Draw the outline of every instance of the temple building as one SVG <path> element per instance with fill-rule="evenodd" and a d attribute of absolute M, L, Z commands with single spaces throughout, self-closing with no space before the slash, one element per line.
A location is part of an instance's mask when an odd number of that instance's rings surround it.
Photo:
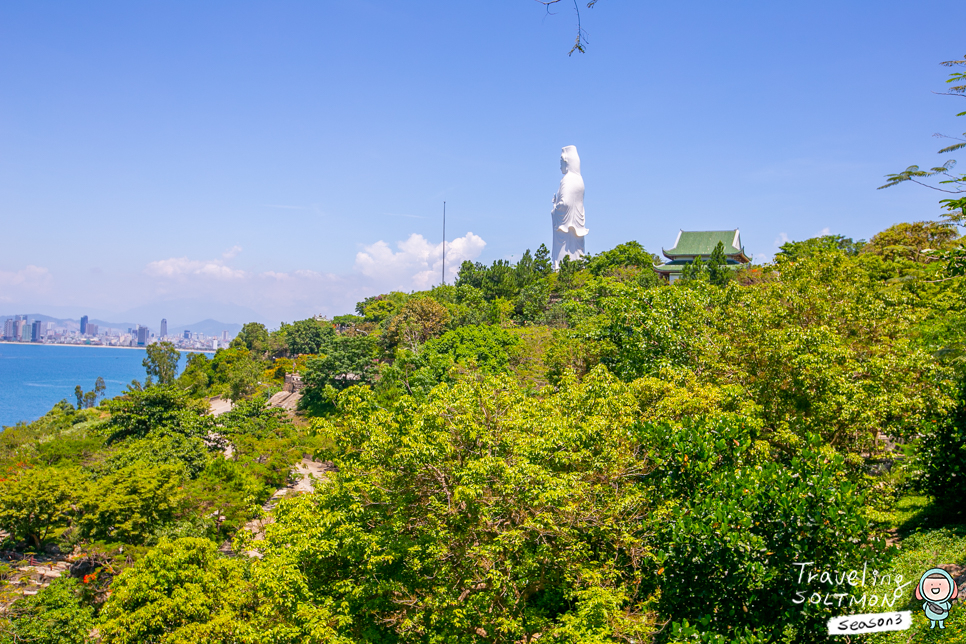
<path fill-rule="evenodd" d="M 740 234 L 738 229 L 724 231 L 679 231 L 674 247 L 662 251 L 668 261 L 660 265 L 655 266 L 655 271 L 673 283 L 680 277 L 684 267 L 690 264 L 699 256 L 703 262 L 708 262 L 712 253 L 719 242 L 723 244 L 727 265 L 734 270 L 750 263 L 751 259 L 746 255 L 740 240 Z"/>

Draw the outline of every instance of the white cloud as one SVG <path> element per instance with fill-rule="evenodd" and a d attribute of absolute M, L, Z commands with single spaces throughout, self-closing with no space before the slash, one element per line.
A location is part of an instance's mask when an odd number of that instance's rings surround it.
<path fill-rule="evenodd" d="M 442 273 L 443 257 L 443 243 L 432 244 L 419 234 L 412 234 L 407 240 L 396 243 L 398 251 L 393 251 L 387 243 L 381 240 L 366 247 L 356 255 L 355 267 L 361 274 L 390 289 L 413 290 L 426 289 L 437 283 Z M 471 231 L 460 237 L 446 243 L 446 265 L 447 281 L 452 281 L 458 268 L 463 261 L 476 259 L 482 252 L 487 243 Z"/>
<path fill-rule="evenodd" d="M 222 254 L 223 259 L 229 259 L 233 258 L 239 254 L 242 250 L 241 246 L 236 245 L 229 249 Z"/>
<path fill-rule="evenodd" d="M 780 232 L 774 243 L 774 247 L 779 247 L 784 244 L 790 241 L 789 236 L 784 232 Z"/>
<path fill-rule="evenodd" d="M 47 268 L 40 267 L 33 265 L 28 265 L 22 269 L 15 271 L 0 271 L 0 302 L 13 302 L 20 298 L 14 298 L 13 296 L 31 295 L 48 290 L 52 280 L 52 276 Z"/>
<path fill-rule="evenodd" d="M 0 285 L 15 287 L 22 287 L 39 286 L 50 281 L 51 275 L 47 268 L 29 265 L 24 268 L 17 271 L 0 271 Z"/>
<path fill-rule="evenodd" d="M 219 280 L 230 280 L 243 279 L 247 275 L 245 271 L 228 267 L 222 260 L 192 260 L 186 257 L 159 260 L 149 263 L 145 269 L 145 273 L 154 277 L 173 279 L 184 279 L 190 277 L 196 277 L 211 278 Z"/>
<path fill-rule="evenodd" d="M 346 274 L 323 273 L 312 269 L 253 271 L 230 266 L 230 261 L 242 249 L 234 247 L 225 252 L 221 259 L 201 260 L 179 257 L 157 260 L 147 264 L 143 273 L 149 281 L 144 291 L 159 299 L 188 298 L 241 306 L 260 312 L 268 319 L 299 319 L 318 314 L 335 315 L 351 311 L 355 303 L 369 296 L 394 290 L 423 290 L 439 283 L 442 266 L 442 243 L 432 244 L 420 235 L 414 234 L 392 247 L 383 240 L 364 247 L 357 255 L 354 269 Z M 452 282 L 462 261 L 478 259 L 486 244 L 483 239 L 471 232 L 446 244 L 446 265 L 447 281 Z"/>
<path fill-rule="evenodd" d="M 830 229 L 829 227 L 825 227 L 817 233 L 817 236 L 825 236 L 830 234 Z"/>

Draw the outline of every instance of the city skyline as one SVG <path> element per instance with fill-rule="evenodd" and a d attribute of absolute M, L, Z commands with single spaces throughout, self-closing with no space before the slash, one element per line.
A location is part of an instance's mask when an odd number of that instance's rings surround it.
<path fill-rule="evenodd" d="M 162 319 L 157 333 L 148 325 L 137 324 L 131 325 L 92 320 L 86 315 L 77 320 L 52 319 L 44 314 L 0 315 L 3 332 L 1 337 L 2 341 L 56 344 L 100 344 L 104 346 L 144 346 L 157 341 L 168 341 L 183 349 L 214 349 L 225 347 L 236 334 L 241 325 L 221 323 L 213 320 L 205 320 L 193 325 L 173 327 L 169 332 L 166 319 Z M 222 327 L 219 331 L 212 332 L 212 327 Z M 195 327 L 194 331 L 187 327 Z"/>

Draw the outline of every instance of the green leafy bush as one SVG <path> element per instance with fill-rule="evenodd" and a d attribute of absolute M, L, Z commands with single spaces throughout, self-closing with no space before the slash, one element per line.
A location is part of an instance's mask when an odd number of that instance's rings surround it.
<path fill-rule="evenodd" d="M 86 644 L 93 641 L 91 631 L 94 625 L 94 609 L 89 605 L 85 605 L 80 596 L 79 581 L 69 577 L 60 577 L 34 596 L 21 598 L 11 606 L 7 615 L 9 622 L 6 633 L 0 636 L 0 643 L 5 644 L 29 643 L 34 644 Z"/>
<path fill-rule="evenodd" d="M 862 512 L 864 496 L 849 478 L 843 457 L 821 447 L 821 441 L 813 437 L 806 448 L 786 462 L 775 462 L 756 446 L 753 435 L 742 425 L 721 421 L 688 425 L 678 428 L 655 426 L 646 429 L 647 442 L 656 447 L 656 468 L 648 477 L 668 504 L 658 538 L 663 555 L 660 609 L 674 621 L 702 622 L 701 630 L 733 636 L 748 630 L 757 633 L 780 633 L 784 628 L 796 633 L 795 641 L 827 641 L 826 623 L 831 613 L 817 605 L 792 603 L 797 573 L 796 562 L 817 562 L 826 568 L 861 569 L 864 561 L 875 567 L 880 555 L 870 546 L 870 527 Z"/>
<path fill-rule="evenodd" d="M 207 410 L 207 404 L 191 400 L 186 392 L 171 386 L 155 386 L 140 390 L 129 390 L 123 395 L 104 403 L 104 407 L 112 414 L 107 427 L 111 443 L 126 438 L 142 438 L 151 433 L 172 432 L 190 436 L 206 436 L 211 426 L 210 421 L 198 413 Z"/>
<path fill-rule="evenodd" d="M 239 610 L 245 600 L 248 584 L 244 577 L 245 564 L 242 560 L 221 557 L 215 544 L 204 539 L 185 538 L 174 541 L 164 540 L 133 566 L 122 572 L 112 584 L 112 594 L 102 609 L 98 622 L 102 644 L 141 644 L 152 642 L 187 644 L 197 642 L 226 643 L 239 641 Z"/>
<path fill-rule="evenodd" d="M 919 462 L 922 472 L 918 484 L 923 491 L 931 495 L 943 511 L 960 515 L 964 513 L 963 499 L 966 498 L 966 406 L 964 393 L 960 393 L 960 401 L 955 410 L 949 416 L 927 424 L 919 444 Z"/>
<path fill-rule="evenodd" d="M 29 468 L 16 474 L 13 478 L 0 482 L 0 529 L 7 531 L 14 540 L 24 540 L 32 547 L 39 547 L 53 529 L 66 524 L 72 510 L 71 506 L 76 497 L 75 487 L 77 478 L 72 470 L 46 468 Z"/>
<path fill-rule="evenodd" d="M 535 637 L 573 641 L 607 641 L 611 638 L 645 639 L 654 627 L 641 590 L 643 571 L 653 567 L 646 539 L 653 496 L 637 477 L 648 468 L 643 447 L 630 430 L 636 401 L 626 386 L 599 370 L 581 384 L 571 380 L 545 398 L 529 397 L 510 377 L 488 378 L 436 388 L 424 404 L 405 397 L 391 408 L 382 408 L 365 388 L 352 388 L 340 394 L 338 424 L 328 426 L 335 443 L 338 473 L 316 493 L 280 502 L 262 548 L 265 558 L 252 569 L 255 581 L 272 579 L 274 596 L 292 598 L 279 613 L 280 624 L 296 628 L 302 602 L 334 613 L 328 622 L 340 636 L 359 642 L 485 641 L 520 641 Z"/>
<path fill-rule="evenodd" d="M 134 464 L 89 483 L 77 505 L 75 524 L 80 537 L 101 541 L 141 544 L 150 537 L 158 528 L 174 518 L 180 506 L 183 495 L 181 486 L 183 469 L 175 465 L 166 465 L 151 467 L 141 464 Z"/>
<path fill-rule="evenodd" d="M 210 459 L 207 448 L 203 440 L 196 436 L 187 436 L 176 433 L 167 434 L 159 433 L 150 433 L 145 438 L 126 441 L 98 467 L 93 471 L 100 476 L 115 472 L 137 464 L 150 469 L 162 465 L 171 465 L 183 469 L 183 475 L 187 478 L 195 478 L 207 465 Z"/>

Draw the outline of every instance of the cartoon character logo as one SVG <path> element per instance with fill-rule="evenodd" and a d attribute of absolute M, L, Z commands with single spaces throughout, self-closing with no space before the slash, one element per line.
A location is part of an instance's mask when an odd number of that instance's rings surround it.
<path fill-rule="evenodd" d="M 922 575 L 915 593 L 916 598 L 923 601 L 922 607 L 925 614 L 931 623 L 931 629 L 936 627 L 937 623 L 940 629 L 945 629 L 944 622 L 948 617 L 953 601 L 958 595 L 958 589 L 953 579 L 949 573 L 939 568 L 932 568 Z"/>

